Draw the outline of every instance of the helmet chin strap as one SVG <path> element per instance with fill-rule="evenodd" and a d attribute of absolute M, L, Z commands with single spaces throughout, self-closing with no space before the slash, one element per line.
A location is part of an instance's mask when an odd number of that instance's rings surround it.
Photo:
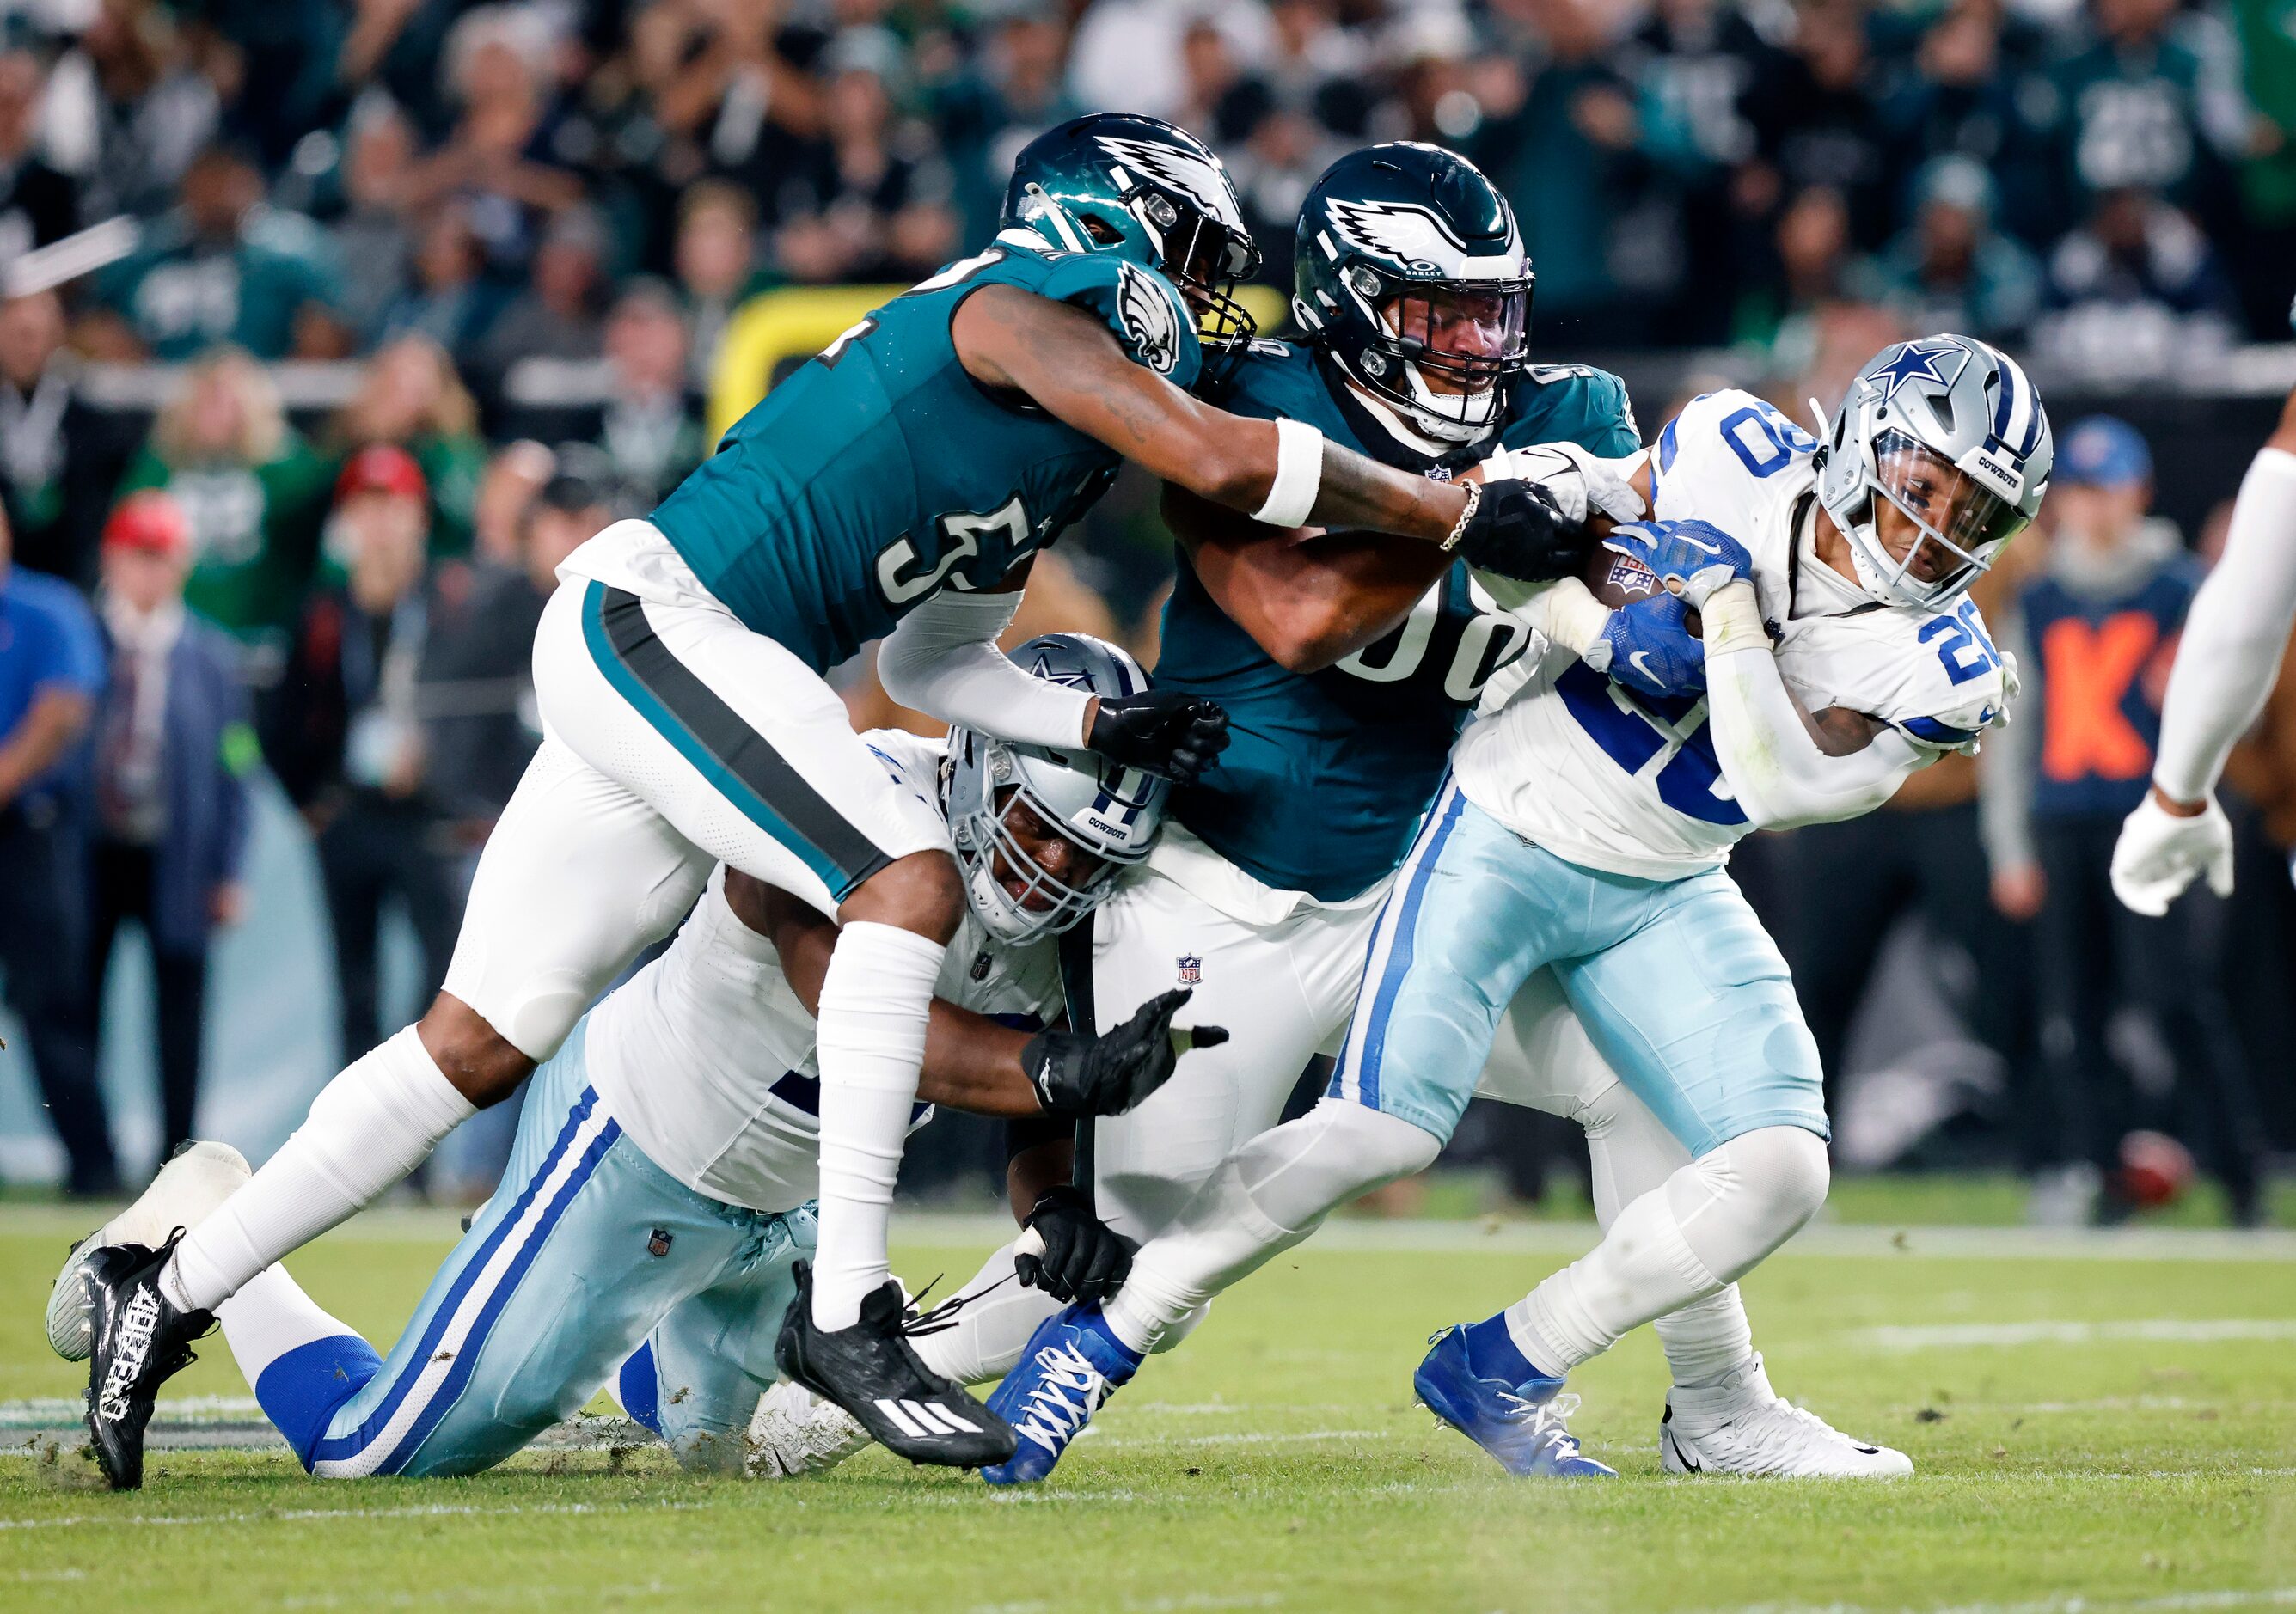
<path fill-rule="evenodd" d="M 1430 422 L 1415 412 L 1407 415 L 1390 399 L 1379 395 L 1349 378 L 1349 391 L 1400 444 L 1428 458 L 1440 458 L 1462 444 L 1472 442 L 1488 435 L 1496 424 L 1496 411 L 1482 424 L 1464 426 L 1454 420 L 1442 424 L 1461 435 L 1437 434 Z M 1424 388 L 1413 365 L 1413 381 L 1417 388 Z M 1496 398 L 1496 387 L 1489 395 Z"/>

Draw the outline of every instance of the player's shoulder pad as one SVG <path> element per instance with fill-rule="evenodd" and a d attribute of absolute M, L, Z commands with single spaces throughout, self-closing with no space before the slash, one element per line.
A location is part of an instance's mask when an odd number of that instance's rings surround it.
<path fill-rule="evenodd" d="M 1588 365 L 1573 364 L 1529 365 L 1510 398 L 1509 421 L 1500 438 L 1504 447 L 1523 447 L 1542 442 L 1571 441 L 1604 458 L 1620 458 L 1636 452 L 1643 444 L 1626 384 L 1617 374 Z"/>
<path fill-rule="evenodd" d="M 1037 290 L 1040 295 L 1085 307 L 1100 317 L 1134 360 L 1184 387 L 1192 386 L 1201 370 L 1201 352 L 1194 319 L 1177 289 L 1161 274 L 1107 253 L 1066 256 L 1056 261 Z"/>
<path fill-rule="evenodd" d="M 913 791 L 938 814 L 942 810 L 939 783 L 939 768 L 946 751 L 946 740 L 918 735 L 901 729 L 882 728 L 865 731 L 860 737 L 872 756 L 883 766 L 895 787 Z"/>
<path fill-rule="evenodd" d="M 1838 693 L 1843 702 L 1885 721 L 1920 747 L 1939 751 L 1970 748 L 2004 713 L 2005 689 L 2000 657 L 1973 602 L 1964 600 L 1951 611 L 1931 612 L 1892 608 L 1841 619 L 1865 642 L 1846 666 L 1848 688 Z"/>
<path fill-rule="evenodd" d="M 1218 406 L 1231 413 L 1257 419 L 1295 419 L 1319 426 L 1329 435 L 1336 417 L 1311 349 L 1303 345 L 1267 339 L 1252 340 L 1218 399 Z"/>

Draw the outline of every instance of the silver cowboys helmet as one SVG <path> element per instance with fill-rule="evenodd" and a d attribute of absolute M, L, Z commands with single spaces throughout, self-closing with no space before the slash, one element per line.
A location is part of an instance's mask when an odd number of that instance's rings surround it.
<path fill-rule="evenodd" d="M 1931 610 L 1950 606 L 2038 512 L 2054 465 L 2054 438 L 2042 402 L 2021 367 L 1999 350 L 1969 337 L 1944 334 L 1892 345 L 1860 371 L 1830 427 L 1816 459 L 1819 499 L 1849 541 L 1860 583 L 1877 601 Z M 1892 555 L 1875 530 L 1876 498 L 1886 499 L 1915 524 L 1920 534 L 1903 557 Z"/>
<path fill-rule="evenodd" d="M 1169 787 L 1164 779 L 1114 763 L 1080 746 L 1071 749 L 1018 744 L 956 725 L 950 731 L 941 775 L 944 804 L 972 908 L 991 935 L 1008 944 L 1022 944 L 1070 929 L 1111 893 L 1118 873 L 1146 858 L 1160 829 Z M 1105 697 L 1133 696 L 1147 687 L 1147 676 L 1127 651 L 1088 635 L 1056 632 L 1028 640 L 1011 657 L 1031 676 Z M 1012 830 L 1011 815 L 1024 809 L 1086 853 L 1089 874 L 1080 881 L 1062 878 L 1032 856 Z M 1001 874 L 1019 876 L 1021 889 L 1009 890 Z"/>

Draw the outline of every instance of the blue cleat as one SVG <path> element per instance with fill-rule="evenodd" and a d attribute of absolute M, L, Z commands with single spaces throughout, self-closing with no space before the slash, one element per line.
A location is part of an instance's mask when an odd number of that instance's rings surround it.
<path fill-rule="evenodd" d="M 1560 1394 L 1564 1380 L 1538 1374 L 1521 1382 L 1480 1375 L 1471 1363 L 1467 1328 L 1459 1324 L 1431 1337 L 1431 1348 L 1414 1373 L 1414 1385 L 1419 1398 L 1440 1421 L 1460 1430 L 1514 1476 L 1549 1478 L 1615 1477 L 1616 1471 L 1580 1453 L 1578 1442 L 1568 1430 L 1565 1421 L 1578 1406 L 1578 1396 Z"/>
<path fill-rule="evenodd" d="M 1064 1451 L 1114 1390 L 1130 1380 L 1143 1359 L 1110 1333 L 1099 1310 L 1072 1305 L 1038 1326 L 1021 1357 L 990 1397 L 987 1405 L 1012 1425 L 1020 1440 L 1015 1455 L 1009 1461 L 981 1469 L 982 1478 L 992 1485 L 1032 1484 L 1048 1477 Z"/>

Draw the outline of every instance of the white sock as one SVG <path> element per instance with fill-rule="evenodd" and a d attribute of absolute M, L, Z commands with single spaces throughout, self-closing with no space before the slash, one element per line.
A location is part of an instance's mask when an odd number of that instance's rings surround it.
<path fill-rule="evenodd" d="M 1739 1286 L 1734 1282 L 1706 1298 L 1655 1320 L 1653 1327 L 1662 1344 L 1675 1386 L 1686 1389 L 1702 1388 L 1717 1383 L 1753 1358 L 1753 1342 Z"/>
<path fill-rule="evenodd" d="M 316 1340 L 354 1335 L 357 1331 L 325 1312 L 302 1290 L 283 1266 L 272 1266 L 248 1280 L 214 1309 L 234 1357 L 251 1389 L 257 1387 L 266 1370 L 276 1360 Z"/>
<path fill-rule="evenodd" d="M 1018 1362 L 1036 1328 L 1062 1308 L 1062 1303 L 1040 1290 L 1021 1285 L 1014 1275 L 1013 1246 L 1008 1245 L 991 1255 L 960 1294 L 981 1297 L 969 1300 L 952 1328 L 917 1339 L 914 1348 L 927 1369 L 968 1387 L 999 1379 Z"/>
<path fill-rule="evenodd" d="M 1550 1372 L 1565 1372 L 1608 1348 L 1628 1331 L 1708 1296 L 1743 1274 L 1800 1227 L 1823 1202 L 1829 1176 L 1824 1143 L 1815 1135 L 1793 1127 L 1774 1127 L 1742 1135 L 1677 1171 L 1661 1185 L 1622 1208 L 1594 1251 L 1546 1280 L 1507 1312 L 1509 1333 L 1525 1356 Z"/>
<path fill-rule="evenodd" d="M 942 945 L 896 926 L 858 921 L 841 929 L 826 971 L 817 1015 L 817 1058 L 821 1075 L 818 1238 L 813 1274 L 813 1317 L 817 1327 L 833 1331 L 853 1325 L 864 1299 L 890 1277 L 886 1244 L 890 1206 L 918 1084 L 931 997 L 947 949 Z"/>
<path fill-rule="evenodd" d="M 314 1099 L 305 1122 L 257 1173 L 181 1241 L 160 1282 L 173 1303 L 189 1309 L 212 1309 L 261 1271 L 372 1203 L 420 1165 L 443 1137 L 476 1110 L 447 1080 L 409 1026 L 341 1072 Z"/>
<path fill-rule="evenodd" d="M 1342 1100 L 1325 1099 L 1303 1117 L 1259 1135 L 1227 1158 L 1185 1206 L 1174 1225 L 1143 1247 L 1123 1287 L 1103 1310 L 1111 1331 L 1129 1348 L 1144 1352 L 1157 1348 L 1165 1332 L 1278 1253 L 1309 1236 L 1331 1209 L 1389 1182 L 1426 1168 L 1439 1151 L 1440 1141 L 1413 1124 Z"/>

